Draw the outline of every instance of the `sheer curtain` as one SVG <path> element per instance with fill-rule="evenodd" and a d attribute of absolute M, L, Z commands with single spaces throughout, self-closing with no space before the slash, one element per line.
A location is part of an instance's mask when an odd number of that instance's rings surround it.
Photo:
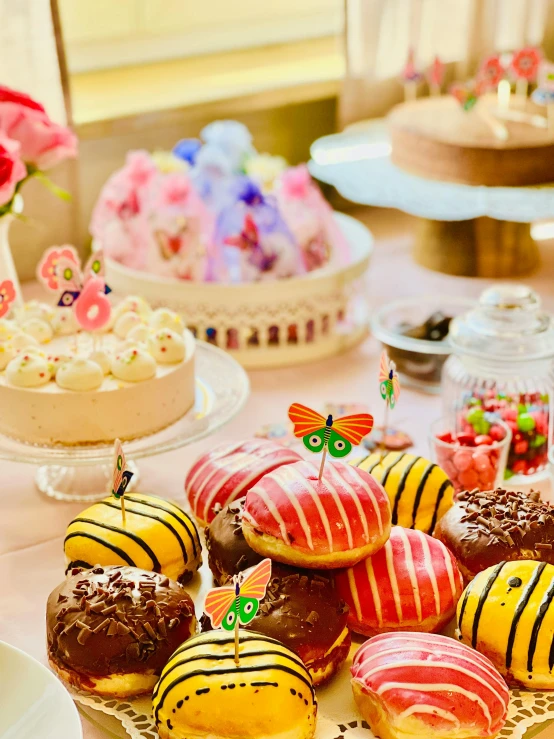
<path fill-rule="evenodd" d="M 526 44 L 543 46 L 546 56 L 554 56 L 554 0 L 345 0 L 347 76 L 344 82 L 339 105 L 340 124 L 344 125 L 364 118 L 382 115 L 395 103 L 402 100 L 403 92 L 399 77 L 410 47 L 414 48 L 418 69 L 425 69 L 437 53 L 447 65 L 447 79 L 463 79 L 473 74 L 481 59 L 487 54 L 497 51 L 506 51 Z"/>
<path fill-rule="evenodd" d="M 63 83 L 63 68 L 58 53 L 64 54 L 61 45 L 56 43 L 56 3 L 49 0 L 0 0 L 0 83 L 28 93 L 43 103 L 51 117 L 58 122 L 65 124 L 70 116 L 69 99 L 66 87 Z M 22 193 L 25 203 L 25 221 L 14 222 L 10 231 L 10 244 L 20 279 L 31 279 L 34 275 L 36 265 L 44 249 L 53 244 L 71 242 L 76 232 L 75 219 L 77 200 L 77 171 L 75 162 L 71 161 L 59 165 L 51 174 L 53 180 L 72 194 L 73 198 L 70 204 L 59 200 L 45 190 L 40 183 L 31 181 L 23 188 Z"/>

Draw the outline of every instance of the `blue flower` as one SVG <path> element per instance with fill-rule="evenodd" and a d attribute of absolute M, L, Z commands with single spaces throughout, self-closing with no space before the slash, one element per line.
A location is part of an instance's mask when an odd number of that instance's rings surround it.
<path fill-rule="evenodd" d="M 187 139 L 183 139 L 177 142 L 172 151 L 175 156 L 193 165 L 194 165 L 198 153 L 202 145 L 200 139 L 191 138 Z"/>

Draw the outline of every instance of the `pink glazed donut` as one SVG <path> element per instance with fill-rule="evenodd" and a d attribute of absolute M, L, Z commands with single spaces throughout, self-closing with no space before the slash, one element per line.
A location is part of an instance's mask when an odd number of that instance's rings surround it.
<path fill-rule="evenodd" d="M 230 502 L 241 497 L 267 473 L 283 465 L 287 465 L 302 459 L 295 451 L 266 439 L 252 439 L 250 440 L 219 445 L 198 459 L 188 473 L 185 482 L 185 490 L 192 510 L 201 525 L 207 525 L 213 520 L 218 511 Z"/>
<path fill-rule="evenodd" d="M 394 525 L 386 545 L 372 556 L 352 567 L 336 573 L 335 583 L 339 594 L 349 605 L 348 625 L 353 631 L 368 636 L 391 631 L 415 631 L 428 632 L 439 631 L 454 616 L 457 604 L 463 590 L 463 580 L 454 557 L 442 543 L 421 531 Z"/>
<path fill-rule="evenodd" d="M 351 669 L 353 694 L 358 708 L 374 734 L 382 739 L 402 739 L 419 736 L 429 739 L 469 739 L 495 736 L 504 726 L 507 714 L 509 695 L 506 683 L 488 659 L 470 648 L 448 637 L 438 635 L 399 632 L 395 634 L 381 634 L 365 642 L 355 655 Z"/>
<path fill-rule="evenodd" d="M 277 469 L 263 477 L 247 494 L 243 513 L 242 526 L 246 542 L 259 554 L 290 565 L 316 569 L 331 569 L 351 566 L 364 559 L 382 547 L 390 536 L 391 514 L 388 496 L 381 485 L 367 472 L 344 463 L 327 461 L 322 480 L 318 480 L 319 466 L 307 461 L 300 461 Z"/>

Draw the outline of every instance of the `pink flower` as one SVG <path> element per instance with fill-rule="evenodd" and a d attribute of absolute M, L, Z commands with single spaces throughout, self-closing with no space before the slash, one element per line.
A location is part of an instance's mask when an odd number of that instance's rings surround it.
<path fill-rule="evenodd" d="M 280 176 L 280 181 L 283 193 L 286 197 L 302 199 L 306 198 L 309 194 L 312 187 L 312 180 L 306 165 L 302 164 L 288 169 Z"/>
<path fill-rule="evenodd" d="M 158 200 L 159 200 L 159 207 L 185 207 L 187 204 L 191 195 L 191 186 L 189 178 L 185 175 L 180 173 L 170 173 L 164 177 L 160 185 Z"/>
<path fill-rule="evenodd" d="M 26 105 L 10 101 L 4 102 L 0 101 L 0 131 L 4 131 L 9 137 L 18 141 L 21 145 L 21 158 L 28 164 L 32 165 L 41 170 L 48 170 L 65 159 L 75 157 L 77 152 L 77 138 L 70 130 L 51 121 L 47 114 Z"/>
<path fill-rule="evenodd" d="M 68 245 L 57 248 L 51 248 L 46 251 L 37 269 L 37 274 L 40 281 L 50 290 L 57 291 L 59 287 L 58 277 L 56 271 L 58 262 L 62 257 L 75 263 L 80 270 L 80 264 L 74 247 Z"/>
<path fill-rule="evenodd" d="M 480 68 L 477 75 L 477 90 L 478 94 L 482 94 L 488 90 L 495 90 L 500 82 L 505 76 L 505 70 L 499 55 L 495 55 L 485 59 Z"/>
<path fill-rule="evenodd" d="M 12 89 L 2 85 L 0 85 L 0 102 L 13 102 L 18 104 L 41 112 L 46 113 L 44 107 L 39 103 L 26 94 Z"/>
<path fill-rule="evenodd" d="M 146 151 L 142 150 L 136 150 L 128 153 L 126 160 L 125 167 L 121 171 L 128 180 L 130 185 L 136 188 L 142 188 L 148 185 L 158 172 L 157 168 L 154 161 Z"/>
<path fill-rule="evenodd" d="M 20 158 L 20 146 L 18 142 L 10 139 L 0 132 L 0 207 L 10 202 L 14 195 L 17 183 L 26 177 L 27 173 L 26 167 Z"/>
<path fill-rule="evenodd" d="M 16 293 L 12 280 L 6 280 L 0 283 L 0 319 L 7 314 L 11 305 L 16 300 Z"/>
<path fill-rule="evenodd" d="M 530 82 L 536 81 L 539 66 L 542 58 L 540 50 L 531 47 L 529 48 L 524 48 L 515 52 L 512 59 L 511 66 L 517 79 L 524 79 Z"/>

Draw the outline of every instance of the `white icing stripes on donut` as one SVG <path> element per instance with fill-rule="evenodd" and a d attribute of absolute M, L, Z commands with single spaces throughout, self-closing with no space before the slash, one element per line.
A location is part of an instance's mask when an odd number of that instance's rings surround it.
<path fill-rule="evenodd" d="M 254 527 L 267 532 L 264 519 L 268 530 L 275 529 L 267 517 L 268 511 L 278 526 L 281 538 L 288 544 L 292 541 L 312 551 L 324 547 L 329 553 L 354 549 L 369 544 L 377 534 L 372 532 L 378 527 L 381 536 L 389 506 L 386 494 L 375 480 L 362 471 L 341 463 L 327 463 L 322 481 L 318 482 L 316 466 L 306 461 L 280 467 L 265 476 L 248 491 L 244 514 L 244 519 Z M 320 532 L 316 543 L 315 530 Z M 286 520 L 286 532 L 281 523 Z"/>
<path fill-rule="evenodd" d="M 413 592 L 418 622 L 422 622 L 422 613 L 421 600 L 418 582 L 412 555 L 411 547 L 408 536 L 402 527 L 396 527 L 395 531 L 399 536 L 402 541 L 404 549 L 406 566 L 408 571 Z M 385 546 L 390 546 L 390 539 Z"/>
<path fill-rule="evenodd" d="M 442 543 L 430 537 L 421 531 L 394 526 L 384 547 L 369 558 L 346 571 L 337 573 L 336 582 L 339 593 L 353 607 L 350 619 L 357 617 L 357 625 L 366 628 L 361 633 L 368 633 L 383 626 L 400 627 L 405 623 L 413 626 L 452 612 L 463 589 L 462 578 L 450 553 Z M 379 590 L 376 586 L 376 581 L 382 586 Z"/>
<path fill-rule="evenodd" d="M 480 669 L 496 682 L 502 693 L 507 693 L 507 688 L 503 679 L 488 659 L 475 650 L 468 648 L 460 649 L 460 644 L 451 638 L 436 634 L 431 636 L 418 632 L 412 632 L 408 634 L 385 634 L 374 637 L 363 644 L 355 655 L 359 670 L 377 657 L 381 657 L 385 655 L 398 653 L 403 648 L 407 651 L 431 652 L 430 639 L 434 641 L 431 654 L 460 659 Z M 380 642 L 388 645 L 388 648 L 380 649 L 373 654 L 373 651 Z M 366 657 L 369 652 L 370 656 Z"/>
<path fill-rule="evenodd" d="M 437 648 L 433 648 L 432 652 L 434 660 L 438 657 L 444 657 L 447 661 L 438 663 L 442 667 L 450 667 L 453 665 L 447 663 L 448 658 L 454 658 L 462 661 L 486 673 L 488 678 L 493 678 L 501 689 L 505 688 L 500 677 L 491 672 L 490 668 L 487 664 L 450 650 L 445 651 Z M 378 673 L 382 668 L 378 667 L 371 670 L 367 670 L 368 665 L 377 658 L 381 659 L 385 656 L 399 653 L 399 647 L 381 650 L 377 653 L 359 662 L 359 671 L 364 671 L 363 680 L 368 679 L 374 673 Z M 502 695 L 491 685 L 485 680 L 476 675 L 474 670 L 467 670 L 460 665 L 461 671 L 475 678 L 493 692 L 496 697 L 501 701 L 503 701 Z M 410 641 L 421 641 L 421 645 L 420 650 L 423 652 L 428 650 L 428 639 L 423 635 L 415 633 L 414 635 L 422 639 L 417 638 Z M 408 665 L 412 663 L 405 661 L 388 664 L 391 668 Z M 436 661 L 424 660 L 424 665 L 430 667 L 438 665 Z M 414 647 L 408 647 L 406 651 L 415 651 Z M 419 659 L 417 663 L 422 662 Z"/>
<path fill-rule="evenodd" d="M 402 623 L 403 618 L 402 615 L 402 608 L 394 564 L 393 555 L 393 550 L 389 540 L 384 547 L 386 562 L 386 566 L 394 602 L 398 623 Z"/>
<path fill-rule="evenodd" d="M 465 689 L 458 685 L 451 683 L 429 683 L 407 682 L 389 682 L 382 685 L 375 691 L 379 695 L 394 690 L 401 690 L 423 692 L 427 692 L 454 693 L 462 695 L 480 706 L 483 713 L 488 722 L 489 730 L 492 724 L 492 717 L 489 709 L 484 700 L 475 693 Z M 420 664 L 424 665 L 427 663 L 423 662 Z"/>
<path fill-rule="evenodd" d="M 433 715 L 470 727 L 474 735 L 484 733 L 485 726 L 479 727 L 474 707 L 478 705 L 490 733 L 496 733 L 501 727 L 506 714 L 509 697 L 507 686 L 489 660 L 465 646 L 449 638 L 433 634 L 403 633 L 389 633 L 372 638 L 359 649 L 354 658 L 352 669 L 353 680 L 366 692 L 380 696 L 392 713 L 396 710 L 395 722 L 418 713 L 422 722 L 430 722 Z M 460 696 L 455 718 L 452 713 L 453 693 Z"/>
<path fill-rule="evenodd" d="M 460 727 L 460 722 L 456 716 L 449 711 L 433 706 L 422 704 L 416 704 L 407 708 L 398 716 L 398 720 L 401 720 L 415 714 L 428 714 L 442 718 L 453 723 L 456 729 Z"/>

